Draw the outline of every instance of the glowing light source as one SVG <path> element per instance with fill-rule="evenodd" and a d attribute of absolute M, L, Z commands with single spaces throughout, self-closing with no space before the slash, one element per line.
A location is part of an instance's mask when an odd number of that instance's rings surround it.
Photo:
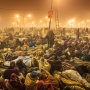
<path fill-rule="evenodd" d="M 40 20 L 40 23 L 42 23 L 42 20 Z"/>
<path fill-rule="evenodd" d="M 20 21 L 20 19 L 17 20 Z"/>
<path fill-rule="evenodd" d="M 47 15 L 45 18 L 48 19 Z"/>
<path fill-rule="evenodd" d="M 19 18 L 19 15 L 17 13 L 16 18 Z"/>
<path fill-rule="evenodd" d="M 80 22 L 83 24 L 84 22 L 85 21 Z"/>
<path fill-rule="evenodd" d="M 87 20 L 88 24 L 90 21 L 90 20 Z"/>
<path fill-rule="evenodd" d="M 80 23 L 78 23 L 78 28 L 80 25 Z"/>
<path fill-rule="evenodd" d="M 16 22 L 11 23 L 14 25 L 15 23 Z"/>
<path fill-rule="evenodd" d="M 29 13 L 28 17 L 32 17 Z"/>

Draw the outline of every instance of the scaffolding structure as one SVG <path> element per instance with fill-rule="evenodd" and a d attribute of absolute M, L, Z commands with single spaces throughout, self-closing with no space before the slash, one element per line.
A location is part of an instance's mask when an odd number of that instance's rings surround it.
<path fill-rule="evenodd" d="M 55 18 L 56 30 L 59 29 L 59 21 L 58 12 L 59 11 L 55 10 Z"/>

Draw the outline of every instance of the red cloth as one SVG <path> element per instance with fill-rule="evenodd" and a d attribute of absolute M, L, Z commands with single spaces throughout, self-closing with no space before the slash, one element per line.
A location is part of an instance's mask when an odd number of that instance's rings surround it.
<path fill-rule="evenodd" d="M 25 90 L 25 86 L 21 83 L 18 77 L 15 73 L 12 73 L 10 77 L 10 80 L 6 79 L 3 81 L 2 85 L 2 89 L 5 90 Z"/>
<path fill-rule="evenodd" d="M 25 86 L 22 83 L 19 82 L 10 82 L 10 81 L 7 81 L 5 80 L 2 82 L 2 90 L 25 90 Z M 9 87 L 11 86 L 12 88 Z M 14 88 L 14 89 L 11 89 Z M 7 83 L 9 83 L 7 84 Z M 8 85 L 8 84 L 10 84 Z M 11 85 L 9 86 L 9 85 Z"/>
<path fill-rule="evenodd" d="M 37 86 L 36 90 L 54 90 L 54 89 L 51 83 L 45 83 L 44 81 L 40 80 L 37 85 Z"/>
<path fill-rule="evenodd" d="M 13 78 L 16 77 L 18 76 L 14 73 L 12 73 L 10 77 L 11 80 Z"/>

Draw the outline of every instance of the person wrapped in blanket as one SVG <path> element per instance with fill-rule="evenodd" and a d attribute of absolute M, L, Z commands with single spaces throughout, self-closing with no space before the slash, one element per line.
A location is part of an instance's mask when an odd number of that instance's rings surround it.
<path fill-rule="evenodd" d="M 64 60 L 65 56 L 64 55 L 59 58 L 58 58 L 56 54 L 51 54 L 49 58 L 48 60 L 47 58 L 47 61 L 51 66 L 50 72 L 52 75 L 55 70 L 60 71 L 70 70 L 68 69 L 72 70 L 76 70 L 76 68 L 71 64 L 70 64 L 68 60 Z M 63 62 L 62 59 L 61 58 L 63 58 Z"/>
<path fill-rule="evenodd" d="M 43 69 L 42 68 L 48 71 L 50 71 L 51 67 L 51 66 L 42 56 L 38 62 L 39 62 L 39 69 Z"/>
<path fill-rule="evenodd" d="M 90 90 L 90 83 L 89 83 L 84 79 L 83 79 L 79 73 L 77 71 L 73 70 L 66 70 L 61 72 L 59 71 L 55 71 L 53 75 L 54 75 L 54 76 L 58 81 L 60 84 L 60 88 L 63 90 Z"/>
<path fill-rule="evenodd" d="M 58 59 L 56 54 L 51 54 L 49 58 L 48 60 L 47 58 L 47 62 L 51 65 L 51 69 L 50 72 L 51 74 L 56 70 L 60 71 L 61 65 L 61 60 Z"/>
<path fill-rule="evenodd" d="M 2 83 L 2 90 L 25 90 L 25 88 L 24 84 L 21 83 L 18 77 L 15 73 L 12 73 L 9 80 L 7 79 L 5 79 Z"/>
<path fill-rule="evenodd" d="M 19 69 L 16 65 L 14 61 L 11 61 L 10 64 L 10 66 L 8 67 L 9 68 L 4 71 L 4 76 L 3 74 L 4 78 L 5 79 L 10 79 L 11 74 L 14 73 L 17 75 L 19 75 Z"/>
<path fill-rule="evenodd" d="M 25 67 L 26 69 L 26 65 L 24 64 L 22 59 L 19 59 L 16 63 L 16 64 L 18 67 L 21 73 L 23 73 L 25 75 L 26 72 Z"/>
<path fill-rule="evenodd" d="M 21 70 L 27 66 L 24 64 L 22 59 L 19 59 L 16 63 L 16 64 L 18 67 L 20 71 L 23 71 Z"/>
<path fill-rule="evenodd" d="M 25 80 L 25 90 L 36 90 L 36 88 L 38 80 L 39 72 L 37 71 L 32 71 L 31 73 L 27 73 Z"/>
<path fill-rule="evenodd" d="M 57 80 L 51 75 L 50 74 L 50 73 L 44 70 L 40 70 L 42 71 L 32 71 L 32 72 L 27 74 L 26 76 L 25 83 L 25 90 L 61 90 L 59 88 L 59 84 Z M 45 86 L 45 87 L 44 88 L 44 86 Z"/>
<path fill-rule="evenodd" d="M 58 81 L 48 72 L 42 69 L 40 74 L 39 75 L 39 81 L 38 81 L 36 90 L 60 90 Z"/>

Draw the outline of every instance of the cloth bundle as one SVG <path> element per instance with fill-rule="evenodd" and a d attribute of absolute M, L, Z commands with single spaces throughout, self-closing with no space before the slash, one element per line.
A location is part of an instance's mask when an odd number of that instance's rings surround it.
<path fill-rule="evenodd" d="M 77 78 L 75 78 L 71 79 L 66 73 L 60 72 L 55 71 L 54 73 L 54 77 L 59 81 L 60 85 L 61 88 L 65 90 L 68 90 L 63 88 L 66 88 L 68 85 L 69 88 L 73 87 L 72 88 L 74 87 L 75 88 L 70 90 L 86 90 L 85 87 L 82 82 L 77 81 L 79 80 L 73 80 Z M 72 72 L 71 71 L 71 73 L 72 73 Z M 71 75 L 71 77 L 72 77 L 72 76 Z M 78 76 L 77 75 L 77 77 L 78 77 Z M 80 88 L 82 89 L 79 89 Z"/>

